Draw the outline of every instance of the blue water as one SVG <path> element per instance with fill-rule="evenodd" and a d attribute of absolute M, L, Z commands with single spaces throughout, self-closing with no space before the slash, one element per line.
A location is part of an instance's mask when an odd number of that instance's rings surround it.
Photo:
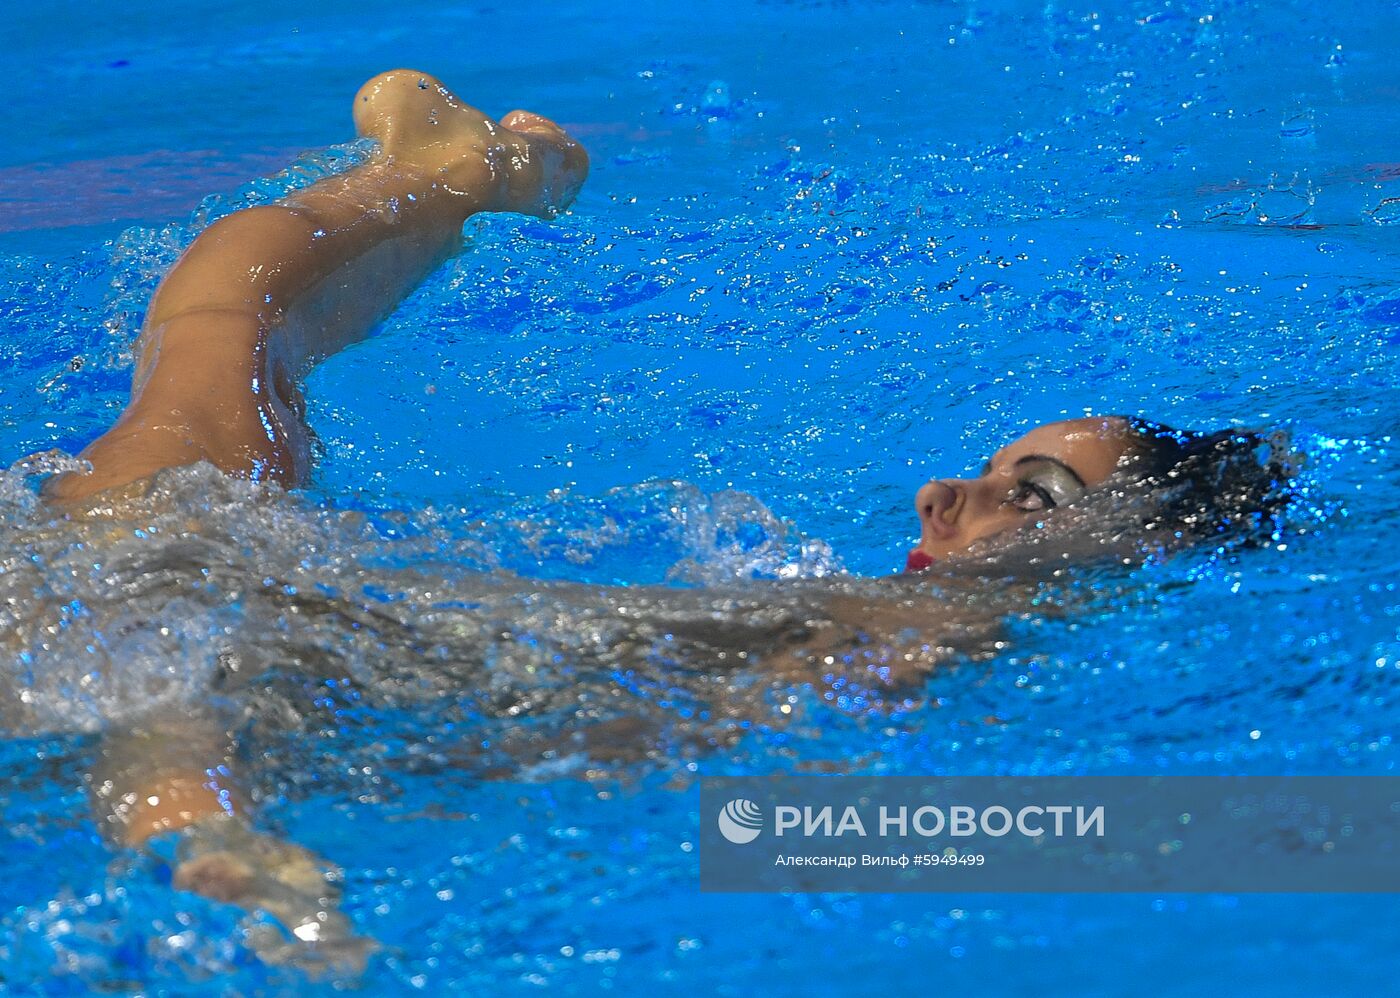
<path fill-rule="evenodd" d="M 259 495 L 193 472 L 170 484 L 171 510 L 118 517 L 111 536 L 53 526 L 17 471 L 0 481 L 0 625 L 6 638 L 0 981 L 17 993 L 331 993 L 338 985 L 262 964 L 246 947 L 237 910 L 169 889 L 157 862 L 110 849 L 89 817 L 82 778 L 100 731 L 152 702 L 234 700 L 250 713 L 247 768 L 259 789 L 264 824 L 342 865 L 351 919 L 385 945 L 360 983 L 367 992 L 873 993 L 937 987 L 1000 994 L 1387 993 L 1395 974 L 1391 898 L 1212 896 L 712 896 L 697 893 L 696 775 L 809 769 L 883 773 L 1392 772 L 1400 664 L 1394 565 L 1400 248 L 1398 12 L 1383 4 L 1162 3 L 1053 3 L 665 5 L 400 5 L 373 15 L 262 4 L 129 7 L 110 21 L 68 4 L 12 13 L 0 167 L 0 461 L 55 447 L 74 453 L 121 410 L 145 296 L 207 219 L 352 160 L 348 97 L 372 73 L 399 64 L 430 70 L 492 114 L 522 105 L 569 123 L 592 152 L 594 173 L 571 215 L 553 224 L 503 217 L 468 222 L 468 251 L 432 278 L 372 339 L 324 363 L 306 384 L 322 458 L 311 486 L 293 496 Z M 1281 540 L 1067 583 L 1069 613 L 1046 616 L 993 594 L 1010 641 L 995 657 L 940 669 L 910 696 L 825 699 L 821 681 L 788 686 L 760 672 L 717 668 L 718 682 L 616 660 L 619 612 L 650 598 L 619 589 L 531 600 L 532 580 L 685 586 L 715 607 L 735 592 L 781 603 L 782 583 L 846 585 L 896 569 L 916 533 L 911 494 L 928 476 L 962 474 L 1029 425 L 1084 412 L 1133 412 L 1178 425 L 1286 427 L 1310 460 Z M 251 682 L 236 698 L 211 678 L 232 660 Z M 319 150 L 289 175 L 251 186 L 307 149 Z"/>

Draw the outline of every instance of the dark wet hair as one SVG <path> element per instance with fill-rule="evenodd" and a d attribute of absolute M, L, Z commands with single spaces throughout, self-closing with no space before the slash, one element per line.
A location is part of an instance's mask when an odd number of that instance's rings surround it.
<path fill-rule="evenodd" d="M 1156 525 L 1172 531 L 1188 543 L 1212 539 L 1260 542 L 1276 536 L 1282 525 L 1283 513 L 1291 497 L 1291 483 L 1299 457 L 1290 452 L 1287 435 L 1280 431 L 1268 433 L 1233 428 L 1211 432 L 1181 430 L 1138 417 L 1120 416 L 1130 432 L 1130 458 L 1135 477 L 1151 491 Z"/>

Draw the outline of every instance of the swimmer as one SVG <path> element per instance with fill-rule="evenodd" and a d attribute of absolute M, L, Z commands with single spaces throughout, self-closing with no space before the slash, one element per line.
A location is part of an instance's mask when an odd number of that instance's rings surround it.
<path fill-rule="evenodd" d="M 548 119 L 517 110 L 497 122 L 462 102 L 432 76 L 397 69 L 369 80 L 353 99 L 356 129 L 379 144 L 370 161 L 268 205 L 236 212 L 203 231 L 159 284 L 138 339 L 131 400 L 114 425 L 81 451 L 90 470 L 56 476 L 43 489 L 47 501 L 73 511 L 141 493 L 160 470 L 206 461 L 229 475 L 294 487 L 308 480 L 312 450 L 299 383 L 313 364 L 366 336 L 416 285 L 459 248 L 463 222 L 478 212 L 516 212 L 548 219 L 569 206 L 588 174 L 588 155 L 566 132 Z M 1149 496 L 1148 505 L 1115 504 L 1130 511 L 1133 530 L 1106 532 L 1167 548 L 1227 530 L 1265 528 L 1276 506 L 1282 465 L 1262 437 L 1247 432 L 1183 433 L 1139 419 L 1109 415 L 1042 425 L 994 453 L 977 478 L 929 481 L 914 497 L 921 538 L 906 560 L 909 574 L 975 561 L 1025 529 L 1100 517 L 1093 500 L 1113 490 Z M 273 915 L 295 939 L 316 946 L 326 960 L 361 963 L 373 945 L 355 937 L 335 907 L 337 871 L 305 850 L 252 830 L 246 793 L 235 783 L 232 739 L 214 723 L 186 717 L 110 738 L 93 779 L 93 792 L 118 840 L 139 847 L 166 833 L 180 832 L 174 884 Z M 908 614 L 907 604 L 879 607 L 844 596 L 830 601 L 826 610 L 869 631 L 882 614 Z M 813 656 L 823 637 L 804 635 L 803 655 Z M 891 619 L 890 634 L 909 622 Z"/>

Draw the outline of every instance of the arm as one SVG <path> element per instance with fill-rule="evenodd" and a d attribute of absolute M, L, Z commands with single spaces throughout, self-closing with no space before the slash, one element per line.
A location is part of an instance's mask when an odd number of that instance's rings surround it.
<path fill-rule="evenodd" d="M 208 460 L 227 473 L 295 485 L 306 479 L 311 453 L 297 383 L 309 366 L 363 337 L 458 246 L 463 221 L 479 211 L 513 211 L 547 217 L 571 202 L 587 172 L 587 155 L 556 124 L 526 112 L 512 112 L 498 124 L 461 102 L 430 75 L 399 69 L 370 80 L 354 98 L 358 134 L 378 139 L 381 149 L 372 161 L 269 205 L 243 210 L 212 225 L 199 236 L 163 280 L 152 299 L 138 344 L 131 401 L 114 426 L 81 452 L 93 471 L 57 477 L 44 490 L 47 498 L 68 502 L 145 478 L 162 468 Z"/>

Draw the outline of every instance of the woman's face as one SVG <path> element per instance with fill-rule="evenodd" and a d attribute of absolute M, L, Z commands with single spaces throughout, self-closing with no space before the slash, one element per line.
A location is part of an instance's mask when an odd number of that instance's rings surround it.
<path fill-rule="evenodd" d="M 907 569 L 918 572 L 935 561 L 957 557 L 976 541 L 1044 518 L 1051 509 L 1070 503 L 1086 491 L 1104 482 L 1118 467 L 1130 449 L 1131 431 L 1120 418 L 1091 417 L 1048 424 L 1034 429 L 994 454 L 976 479 L 937 479 L 922 486 L 915 497 L 921 532 L 920 544 L 908 554 Z"/>

